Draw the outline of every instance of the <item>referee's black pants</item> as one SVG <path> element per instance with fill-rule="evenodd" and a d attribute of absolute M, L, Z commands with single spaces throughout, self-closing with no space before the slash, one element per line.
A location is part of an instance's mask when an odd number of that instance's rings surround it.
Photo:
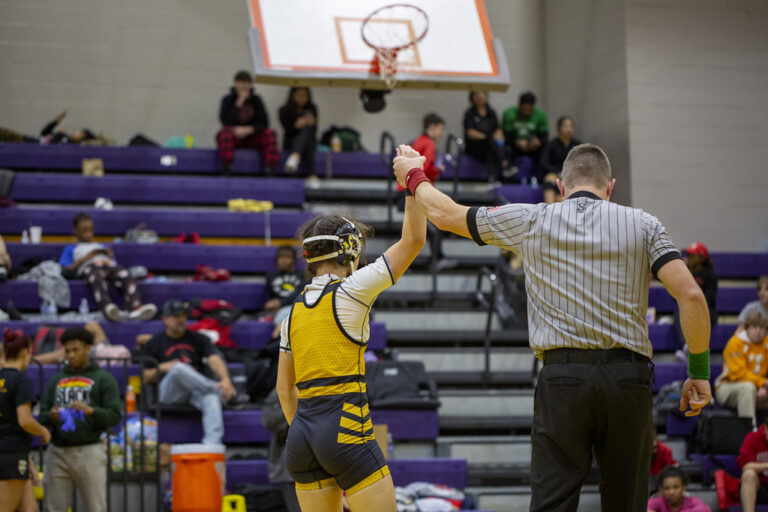
<path fill-rule="evenodd" d="M 540 373 L 535 392 L 531 474 L 532 494 L 530 510 L 534 512 L 568 512 L 577 510 L 581 487 L 591 469 L 593 452 L 598 465 L 602 512 L 646 512 L 653 433 L 652 406 L 652 368 L 648 358 L 624 349 L 600 350 L 554 349 L 545 352 L 544 365 Z"/>

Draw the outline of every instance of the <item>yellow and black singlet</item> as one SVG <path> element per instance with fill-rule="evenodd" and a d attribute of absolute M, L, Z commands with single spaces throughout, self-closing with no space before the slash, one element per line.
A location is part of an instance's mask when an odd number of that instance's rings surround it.
<path fill-rule="evenodd" d="M 335 296 L 341 284 L 340 279 L 327 283 L 315 304 L 307 304 L 304 292 L 297 298 L 288 319 L 288 331 L 299 397 L 297 411 L 289 430 L 286 449 L 286 466 L 296 482 L 297 489 L 315 489 L 337 484 L 349 494 L 360 490 L 389 474 L 383 454 L 375 441 L 366 392 L 364 355 L 365 345 L 348 335 L 341 326 L 335 308 Z"/>

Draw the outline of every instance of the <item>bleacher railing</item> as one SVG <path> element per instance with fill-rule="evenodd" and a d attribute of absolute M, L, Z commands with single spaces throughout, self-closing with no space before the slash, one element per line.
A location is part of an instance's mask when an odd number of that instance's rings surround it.
<path fill-rule="evenodd" d="M 457 196 L 460 177 L 461 166 L 465 150 L 465 144 L 463 139 L 452 134 L 449 134 L 446 141 L 445 152 L 445 162 L 452 166 L 454 170 L 453 183 L 453 189 L 452 196 L 455 201 L 457 200 Z"/>
<path fill-rule="evenodd" d="M 392 163 L 395 153 L 396 142 L 394 136 L 385 130 L 381 135 L 380 139 L 379 154 L 382 165 L 388 170 L 387 175 L 387 193 L 386 197 L 387 211 L 387 225 L 391 226 L 393 222 L 393 208 L 395 200 L 395 194 L 394 185 L 395 179 L 392 167 Z"/>
<path fill-rule="evenodd" d="M 128 384 L 131 377 L 137 377 L 139 381 L 139 388 L 141 392 L 138 396 L 137 405 L 135 414 L 140 423 L 139 432 L 138 451 L 133 453 L 132 461 L 134 468 L 138 467 L 140 471 L 129 471 L 127 423 L 128 417 L 127 403 L 124 394 L 125 390 L 121 391 L 122 417 L 118 428 L 123 429 L 122 444 L 122 471 L 112 471 L 111 435 L 116 431 L 112 428 L 108 429 L 106 433 L 107 479 L 106 499 L 107 503 L 107 512 L 113 512 L 111 496 L 113 482 L 122 483 L 122 512 L 133 510 L 150 511 L 163 511 L 162 476 L 160 469 L 161 452 L 160 445 L 161 410 L 158 402 L 153 406 L 157 428 L 158 438 L 155 447 L 155 460 L 154 471 L 145 471 L 144 459 L 147 452 L 145 429 L 145 419 L 149 408 L 146 402 L 148 388 L 144 379 L 142 370 L 146 367 L 157 367 L 157 362 L 154 358 L 141 356 L 130 358 L 92 358 L 91 361 L 95 362 L 112 375 L 112 370 L 116 367 L 121 368 L 121 379 L 123 383 Z M 45 381 L 45 366 L 34 360 L 30 363 L 37 365 L 39 389 L 38 396 L 42 398 L 48 385 Z M 145 500 L 144 483 L 154 484 L 156 501 L 154 509 L 149 507 Z M 139 482 L 139 503 L 128 504 L 129 486 L 130 482 Z M 138 364 L 140 370 L 138 376 L 129 376 L 129 366 L 133 364 Z M 39 462 L 41 467 L 44 460 L 44 448 L 41 443 L 38 449 Z M 76 492 L 73 492 L 71 511 L 78 512 Z M 56 374 L 63 369 L 64 363 L 56 363 Z M 45 510 L 44 494 L 41 510 Z"/>
<path fill-rule="evenodd" d="M 484 351 L 484 364 L 483 379 L 487 385 L 491 383 L 491 367 L 490 363 L 491 351 L 491 337 L 493 316 L 496 312 L 496 304 L 499 281 L 498 275 L 489 268 L 484 266 L 478 272 L 476 287 L 476 299 L 483 307 L 487 309 L 487 314 L 483 345 Z M 491 287 L 490 295 L 486 295 L 482 288 L 484 279 L 487 279 Z"/>

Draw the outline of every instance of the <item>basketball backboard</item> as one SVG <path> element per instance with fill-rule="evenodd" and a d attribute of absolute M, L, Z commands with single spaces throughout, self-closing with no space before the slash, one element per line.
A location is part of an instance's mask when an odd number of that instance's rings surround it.
<path fill-rule="evenodd" d="M 256 82 L 287 85 L 359 87 L 365 89 L 388 89 L 387 85 L 371 68 L 376 52 L 364 42 L 361 32 L 364 20 L 374 11 L 393 2 L 385 0 L 248 0 L 251 24 L 248 35 Z M 509 84 L 509 74 L 501 43 L 493 38 L 483 0 L 403 0 L 425 13 L 429 21 L 425 38 L 397 55 L 397 88 L 448 89 L 479 89 L 505 91 Z M 421 32 L 420 20 L 403 17 L 377 21 L 376 27 L 390 32 L 394 38 Z"/>

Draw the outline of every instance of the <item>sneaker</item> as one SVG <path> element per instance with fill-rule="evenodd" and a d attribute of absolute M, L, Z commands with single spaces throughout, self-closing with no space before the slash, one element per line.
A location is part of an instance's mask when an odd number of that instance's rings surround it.
<path fill-rule="evenodd" d="M 154 318 L 157 313 L 157 307 L 153 304 L 144 304 L 135 309 L 128 314 L 128 319 L 135 321 L 148 321 Z"/>
<path fill-rule="evenodd" d="M 320 187 L 320 182 L 319 178 L 315 175 L 310 175 L 305 181 L 305 186 L 311 189 L 319 189 Z"/>
<path fill-rule="evenodd" d="M 122 311 L 115 303 L 109 303 L 104 309 L 104 314 L 110 321 L 115 322 L 119 322 L 124 320 L 128 318 L 127 312 Z"/>
<path fill-rule="evenodd" d="M 297 171 L 300 163 L 300 157 L 299 153 L 292 153 L 288 158 L 285 163 L 285 171 L 292 174 Z"/>

